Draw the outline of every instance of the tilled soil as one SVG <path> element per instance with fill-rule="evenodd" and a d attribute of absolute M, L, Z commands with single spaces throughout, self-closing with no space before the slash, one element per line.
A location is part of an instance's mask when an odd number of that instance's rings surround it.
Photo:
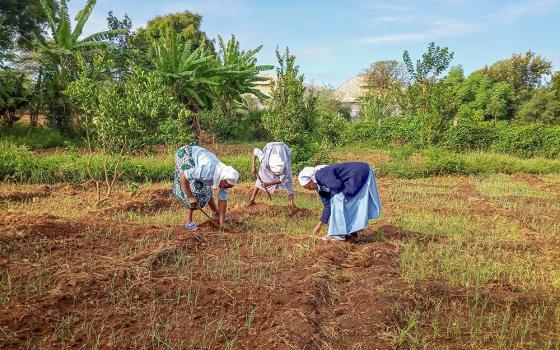
<path fill-rule="evenodd" d="M 425 235 L 401 230 L 395 225 L 382 220 L 372 224 L 354 240 L 342 243 L 322 242 L 308 236 L 302 237 L 276 232 L 245 233 L 244 222 L 258 217 L 299 218 L 317 218 L 319 211 L 304 208 L 294 209 L 269 202 L 261 195 L 259 203 L 251 207 L 240 205 L 232 207 L 228 231 L 218 231 L 208 222 L 200 224 L 198 232 L 185 232 L 180 226 L 162 225 L 142 225 L 114 218 L 113 214 L 125 212 L 147 214 L 179 206 L 169 190 L 151 190 L 133 199 L 120 197 L 104 209 L 84 211 L 84 216 L 71 218 L 52 215 L 0 210 L 0 310 L 0 349 L 40 348 L 105 348 L 204 349 L 227 348 L 256 349 L 391 349 L 395 347 L 387 335 L 390 330 L 406 325 L 405 315 L 408 310 L 428 308 L 432 297 L 460 298 L 476 292 L 458 288 L 453 289 L 437 281 L 425 281 L 412 285 L 400 276 L 398 256 L 405 241 L 426 239 Z M 517 220 L 501 207 L 483 196 L 468 182 L 459 182 L 455 194 L 467 203 L 467 210 L 490 216 L 501 215 Z M 84 189 L 65 185 L 0 195 L 4 201 L 28 201 L 53 194 L 78 195 Z M 521 294 L 507 284 L 497 282 L 486 291 L 498 300 L 519 300 L 520 307 L 541 301 L 541 296 Z M 380 180 L 381 198 L 388 198 L 385 178 Z M 385 212 L 396 210 L 385 200 Z M 445 212 L 446 208 L 431 208 Z"/>
<path fill-rule="evenodd" d="M 5 349 L 78 347 L 115 348 L 220 348 L 230 346 L 237 348 L 313 349 L 328 346 L 343 348 L 360 345 L 364 348 L 388 349 L 391 345 L 379 337 L 385 320 L 389 321 L 398 302 L 399 296 L 383 291 L 383 286 L 391 290 L 404 283 L 398 278 L 397 244 L 389 242 L 376 242 L 372 238 L 383 223 L 371 227 L 352 243 L 336 244 L 277 234 L 249 235 L 241 231 L 219 232 L 206 222 L 198 231 L 187 233 L 179 227 L 143 226 L 107 218 L 107 214 L 127 210 L 143 213 L 176 205 L 168 191 L 153 191 L 141 198 L 120 202 L 103 210 L 72 219 L 42 214 L 38 215 L 0 211 L 0 239 L 2 254 L 0 264 L 5 298 L 2 302 L 0 347 Z M 265 202 L 250 209 L 240 206 L 232 210 L 231 223 L 241 222 L 246 215 L 318 216 L 312 210 L 273 206 Z"/>

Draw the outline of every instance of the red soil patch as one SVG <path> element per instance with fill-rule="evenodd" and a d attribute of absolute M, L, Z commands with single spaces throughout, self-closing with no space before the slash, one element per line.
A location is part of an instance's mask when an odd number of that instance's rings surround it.
<path fill-rule="evenodd" d="M 255 253 L 253 237 L 241 231 L 220 232 L 205 223 L 194 233 L 186 233 L 181 228 L 145 227 L 105 219 L 93 214 L 75 219 L 66 219 L 50 215 L 30 215 L 0 212 L 0 239 L 4 248 L 0 262 L 4 277 L 9 276 L 13 286 L 0 313 L 0 325 L 5 333 L 0 339 L 0 348 L 16 349 L 30 343 L 38 347 L 49 348 L 93 346 L 97 342 L 100 347 L 134 348 L 147 343 L 157 346 L 158 340 L 149 336 L 156 328 L 172 344 L 206 343 L 209 348 L 220 348 L 234 341 L 237 348 L 318 348 L 327 343 L 339 346 L 354 344 L 374 345 L 381 350 L 390 345 L 370 331 L 382 319 L 390 299 L 368 287 L 366 280 L 381 285 L 397 278 L 396 245 L 363 239 L 353 244 L 320 244 L 312 254 L 297 254 L 297 247 L 303 239 L 277 235 L 270 238 L 262 237 L 270 253 Z M 141 197 L 109 208 L 107 212 L 122 210 L 148 211 L 167 206 L 172 199 L 167 191 L 153 191 Z M 259 204 L 249 211 L 241 206 L 232 210 L 233 223 L 246 215 L 309 216 L 310 210 Z M 196 303 L 190 306 L 185 295 L 196 289 Z M 352 290 L 341 299 L 335 292 L 336 288 Z M 347 336 L 339 339 L 331 331 L 335 326 Z M 139 205 L 150 200 L 155 204 Z M 279 254 L 278 246 L 287 251 Z M 168 328 L 157 328 L 166 323 Z"/>
<path fill-rule="evenodd" d="M 26 191 L 11 191 L 0 193 L 0 201 L 13 201 L 17 202 L 24 201 L 34 201 L 39 198 L 47 197 L 52 194 L 52 190 L 50 186 L 41 186 L 41 187 L 34 189 Z"/>

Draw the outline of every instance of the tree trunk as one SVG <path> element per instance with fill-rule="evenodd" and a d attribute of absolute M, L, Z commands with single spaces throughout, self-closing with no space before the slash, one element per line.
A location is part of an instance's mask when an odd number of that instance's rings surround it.
<path fill-rule="evenodd" d="M 29 110 L 30 116 L 30 125 L 34 127 L 37 127 L 38 121 L 38 111 Z"/>

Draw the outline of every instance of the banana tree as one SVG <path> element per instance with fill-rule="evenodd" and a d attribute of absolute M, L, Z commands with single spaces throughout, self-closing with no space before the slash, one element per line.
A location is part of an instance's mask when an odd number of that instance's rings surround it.
<path fill-rule="evenodd" d="M 189 107 L 194 113 L 193 123 L 196 131 L 200 132 L 198 113 L 203 109 L 211 106 L 213 98 L 214 88 L 220 84 L 222 75 L 224 71 L 215 55 L 205 47 L 201 46 L 193 50 L 193 42 L 181 40 L 175 32 L 169 30 L 164 37 L 154 42 L 152 49 L 152 60 L 156 69 L 166 80 L 171 87 L 175 98 Z"/>
<path fill-rule="evenodd" d="M 257 65 L 257 58 L 254 56 L 261 50 L 262 46 L 244 52 L 240 47 L 239 40 L 238 42 L 233 34 L 226 44 L 221 36 L 218 37 L 219 45 L 219 58 L 223 71 L 220 84 L 216 86 L 214 93 L 218 104 L 224 115 L 232 115 L 232 108 L 243 107 L 246 105 L 245 95 L 252 95 L 256 97 L 261 101 L 268 97 L 255 87 L 257 82 L 269 79 L 258 75 L 263 71 L 270 70 L 274 67 L 270 65 Z"/>
<path fill-rule="evenodd" d="M 75 17 L 76 25 L 72 28 L 66 0 L 61 0 L 57 10 L 53 9 L 46 0 L 39 0 L 46 15 L 51 37 L 48 41 L 38 36 L 35 41 L 35 47 L 42 65 L 54 73 L 49 96 L 50 103 L 49 110 L 51 121 L 60 127 L 68 113 L 67 104 L 62 93 L 73 78 L 73 67 L 75 67 L 75 53 L 89 51 L 106 45 L 108 39 L 123 32 L 122 30 L 110 30 L 94 33 L 82 39 L 83 29 L 96 4 L 96 0 L 88 0 L 85 6 Z"/>

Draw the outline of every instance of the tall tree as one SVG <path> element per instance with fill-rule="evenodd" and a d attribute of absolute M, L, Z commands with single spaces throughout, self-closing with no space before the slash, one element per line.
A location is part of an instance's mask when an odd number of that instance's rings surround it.
<path fill-rule="evenodd" d="M 411 77 L 415 82 L 419 82 L 429 80 L 434 80 L 449 67 L 455 53 L 449 51 L 447 47 L 442 48 L 438 46 L 437 47 L 433 41 L 428 46 L 428 50 L 423 54 L 421 59 L 418 59 L 414 65 L 407 50 L 404 51 L 403 56 L 403 60 Z"/>
<path fill-rule="evenodd" d="M 383 60 L 374 62 L 363 74 L 366 86 L 368 90 L 372 90 L 382 94 L 391 89 L 395 88 L 401 88 L 409 84 L 409 75 L 406 66 L 403 64 L 394 60 Z"/>
<path fill-rule="evenodd" d="M 435 85 L 439 76 L 448 68 L 453 58 L 454 53 L 449 51 L 447 47 L 436 46 L 432 41 L 428 46 L 428 50 L 422 56 L 422 58 L 413 63 L 407 50 L 403 52 L 403 60 L 414 84 L 408 90 L 408 95 L 410 100 L 410 104 L 416 113 L 423 115 L 429 115 L 430 96 L 432 89 Z"/>
<path fill-rule="evenodd" d="M 149 52 L 153 41 L 166 37 L 169 31 L 176 33 L 180 41 L 185 42 L 190 41 L 193 49 L 203 46 L 213 52 L 214 48 L 212 42 L 208 39 L 206 35 L 200 28 L 202 21 L 202 16 L 188 11 L 184 11 L 162 16 L 158 16 L 148 22 L 145 28 L 139 28 L 131 39 L 131 43 L 134 49 L 139 52 L 145 53 Z"/>
<path fill-rule="evenodd" d="M 4 35 L 4 40 L 0 40 L 0 50 L 5 49 L 31 49 L 35 37 L 44 35 L 45 24 L 47 23 L 47 17 L 41 6 L 40 0 L 0 0 L 0 13 L 2 18 L 0 26 L 0 33 Z M 47 2 L 51 8 L 57 8 L 57 3 L 53 0 L 48 0 Z"/>
<path fill-rule="evenodd" d="M 132 35 L 132 21 L 126 13 L 123 19 L 121 20 L 114 15 L 112 11 L 110 11 L 107 16 L 108 29 L 121 32 L 110 39 L 111 45 L 107 45 L 106 49 L 108 52 L 108 56 L 112 58 L 114 65 L 115 74 L 118 78 L 124 76 L 131 68 L 131 61 L 135 62 L 140 60 L 134 55 L 133 51 L 130 47 L 130 39 Z"/>
<path fill-rule="evenodd" d="M 544 77 L 551 73 L 551 62 L 529 50 L 524 54 L 513 54 L 511 58 L 497 62 L 478 71 L 489 78 L 493 83 L 506 82 L 513 88 L 514 92 L 513 99 L 513 112 L 517 111 L 523 103 L 531 99 L 534 90 L 542 86 Z"/>
<path fill-rule="evenodd" d="M 550 74 L 552 65 L 550 61 L 541 56 L 530 51 L 523 54 L 513 54 L 511 58 L 497 62 L 478 71 L 487 76 L 494 82 L 506 81 L 514 88 L 516 92 L 522 92 L 522 90 L 528 90 L 540 87 L 543 81 L 543 77 Z"/>
<path fill-rule="evenodd" d="M 51 39 L 47 40 L 41 37 L 37 37 L 36 44 L 36 50 L 40 61 L 46 69 L 52 71 L 52 78 L 49 91 L 49 115 L 51 124 L 60 128 L 65 127 L 69 116 L 69 109 L 63 93 L 74 74 L 75 62 L 75 53 L 87 51 L 106 45 L 106 41 L 123 30 L 109 30 L 92 34 L 82 39 L 83 29 L 96 4 L 96 0 L 88 0 L 84 7 L 75 17 L 76 25 L 72 31 L 71 23 L 66 0 L 60 0 L 58 10 L 52 8 L 47 0 L 40 0 L 49 25 Z"/>
<path fill-rule="evenodd" d="M 165 36 L 153 42 L 153 63 L 158 71 L 167 79 L 172 88 L 174 95 L 182 102 L 188 105 L 195 110 L 199 110 L 210 105 L 213 97 L 212 88 L 220 84 L 220 73 L 222 69 L 219 64 L 216 56 L 205 47 L 201 46 L 195 49 L 192 41 L 182 41 L 177 33 L 170 30 Z"/>
<path fill-rule="evenodd" d="M 293 159 L 295 163 L 308 160 L 314 153 L 313 134 L 316 128 L 315 97 L 305 93 L 304 80 L 304 75 L 300 73 L 299 68 L 295 62 L 296 57 L 290 53 L 287 47 L 283 55 L 276 49 L 278 64 L 276 71 L 276 81 L 273 82 L 269 107 L 263 117 L 263 125 L 276 141 L 281 141 L 294 146 Z"/>
<path fill-rule="evenodd" d="M 261 50 L 262 46 L 247 51 L 243 51 L 238 40 L 233 35 L 227 43 L 220 37 L 218 38 L 219 50 L 219 60 L 221 67 L 225 69 L 227 73 L 222 75 L 222 82 L 215 88 L 216 101 L 223 114 L 231 117 L 236 108 L 245 104 L 244 95 L 249 94 L 254 96 L 263 101 L 267 97 L 259 90 L 255 86 L 257 82 L 268 80 L 266 78 L 259 76 L 260 72 L 275 68 L 270 65 L 258 65 L 255 55 Z"/>

